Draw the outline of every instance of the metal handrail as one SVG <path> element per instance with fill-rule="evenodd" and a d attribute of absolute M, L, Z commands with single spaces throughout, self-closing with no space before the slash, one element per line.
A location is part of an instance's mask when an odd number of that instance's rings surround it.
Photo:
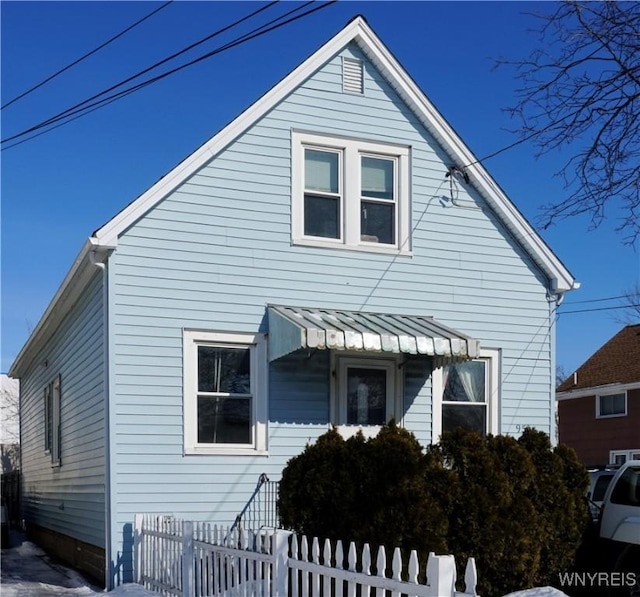
<path fill-rule="evenodd" d="M 278 489 L 279 483 L 274 481 L 270 481 L 266 474 L 262 473 L 259 477 L 257 484 L 251 496 L 241 511 L 237 516 L 233 524 L 230 529 L 230 534 L 237 528 L 242 529 L 242 522 L 245 517 L 250 521 L 245 527 L 249 526 L 255 530 L 265 527 L 275 528 L 279 527 L 277 512 Z"/>

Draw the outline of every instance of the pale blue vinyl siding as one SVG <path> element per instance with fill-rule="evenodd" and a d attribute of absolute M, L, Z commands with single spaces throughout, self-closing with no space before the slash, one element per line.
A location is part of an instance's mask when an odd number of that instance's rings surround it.
<path fill-rule="evenodd" d="M 418 440 L 424 445 L 431 443 L 431 423 L 432 419 L 431 398 L 431 381 L 432 359 L 411 356 L 405 358 L 401 373 L 404 379 L 403 399 L 404 403 L 404 426 L 415 434 Z"/>
<path fill-rule="evenodd" d="M 309 357 L 303 352 L 270 364 L 269 456 L 183 456 L 183 405 L 182 330 L 188 328 L 235 332 L 266 332 L 267 303 L 427 315 L 478 339 L 484 347 L 502 349 L 501 433 L 515 433 L 516 425 L 530 424 L 550 431 L 551 350 L 546 280 L 519 245 L 512 240 L 478 195 L 461 186 L 457 200 L 470 208 L 454 207 L 439 200 L 448 194 L 445 154 L 369 62 L 365 63 L 365 95 L 342 94 L 340 55 L 336 57 L 123 234 L 110 261 L 112 322 L 111 383 L 114 560 L 121 560 L 117 573 L 126 579 L 130 569 L 130 546 L 121 537 L 137 511 L 154 512 L 230 524 L 251 494 L 262 471 L 277 480 L 286 461 L 328 428 L 330 384 L 329 353 L 320 351 Z M 412 256 L 398 256 L 291 245 L 291 137 L 292 129 L 410 145 Z M 425 445 L 431 441 L 431 361 L 409 358 L 405 366 L 405 424 Z M 360 55 L 356 47 L 345 50 L 347 55 Z"/>
<path fill-rule="evenodd" d="M 28 524 L 34 524 L 69 536 L 92 545 L 105 548 L 105 449 L 103 377 L 103 324 L 101 275 L 96 274 L 81 297 L 53 336 L 33 361 L 31 367 L 21 381 L 21 399 L 23 506 L 23 516 Z M 61 377 L 61 467 L 52 467 L 51 456 L 44 451 L 44 389 L 59 373 Z"/>

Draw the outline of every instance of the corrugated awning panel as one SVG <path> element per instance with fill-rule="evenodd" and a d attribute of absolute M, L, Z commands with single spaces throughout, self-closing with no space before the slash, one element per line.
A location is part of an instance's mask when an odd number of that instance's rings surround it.
<path fill-rule="evenodd" d="M 427 316 L 413 316 L 326 309 L 269 305 L 268 309 L 269 329 L 269 357 L 271 361 L 302 348 L 421 354 L 438 357 L 461 358 L 475 358 L 479 351 L 479 342 Z"/>

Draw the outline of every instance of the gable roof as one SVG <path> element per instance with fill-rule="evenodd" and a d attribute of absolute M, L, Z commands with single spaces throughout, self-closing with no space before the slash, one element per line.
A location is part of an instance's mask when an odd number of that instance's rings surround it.
<path fill-rule="evenodd" d="M 557 388 L 557 393 L 571 394 L 576 391 L 589 389 L 614 384 L 636 384 L 640 387 L 640 324 L 626 326 L 599 349 L 567 379 Z M 584 396 L 589 393 L 579 392 Z"/>
<path fill-rule="evenodd" d="M 95 231 L 87 241 L 36 328 L 11 367 L 11 375 L 19 376 L 25 365 L 24 358 L 33 346 L 46 338 L 47 330 L 55 329 L 93 274 L 96 254 L 105 254 L 117 247 L 118 237 L 187 179 L 223 150 L 349 43 L 355 42 L 450 157 L 452 165 L 465 172 L 471 184 L 487 202 L 512 236 L 524 249 L 548 279 L 550 292 L 559 294 L 580 287 L 572 275 L 527 221 L 429 100 L 361 16 L 357 16 L 333 37 L 258 100 L 107 223 Z"/>
<path fill-rule="evenodd" d="M 467 175 L 471 185 L 478 190 L 513 236 L 550 280 L 551 291 L 560 293 L 577 288 L 575 279 L 531 226 L 460 138 L 369 26 L 363 16 L 357 16 L 332 38 L 251 106 L 106 224 L 96 231 L 93 236 L 98 245 L 117 246 L 117 237 L 163 199 L 188 177 L 196 172 L 231 143 L 349 43 L 355 42 L 381 73 L 452 159 L 452 164 Z"/>

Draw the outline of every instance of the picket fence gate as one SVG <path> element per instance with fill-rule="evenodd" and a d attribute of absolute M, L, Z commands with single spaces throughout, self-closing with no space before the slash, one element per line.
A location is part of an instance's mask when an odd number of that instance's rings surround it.
<path fill-rule="evenodd" d="M 250 532 L 241 528 L 231 529 L 211 524 L 177 520 L 172 517 L 147 515 L 136 515 L 134 537 L 134 571 L 136 582 L 167 597 L 456 597 L 477 597 L 476 588 L 477 577 L 474 559 L 469 557 L 464 578 L 465 592 L 455 591 L 456 572 L 454 556 L 430 554 L 425 569 L 426 583 L 419 583 L 420 567 L 416 552 L 412 551 L 405 568 L 399 547 L 395 549 L 388 560 L 385 548 L 380 546 L 374 560 L 367 543 L 359 554 L 353 541 L 345 551 L 342 541 L 332 542 L 325 540 L 321 547 L 318 538 L 299 537 L 288 531 L 273 528 Z"/>

